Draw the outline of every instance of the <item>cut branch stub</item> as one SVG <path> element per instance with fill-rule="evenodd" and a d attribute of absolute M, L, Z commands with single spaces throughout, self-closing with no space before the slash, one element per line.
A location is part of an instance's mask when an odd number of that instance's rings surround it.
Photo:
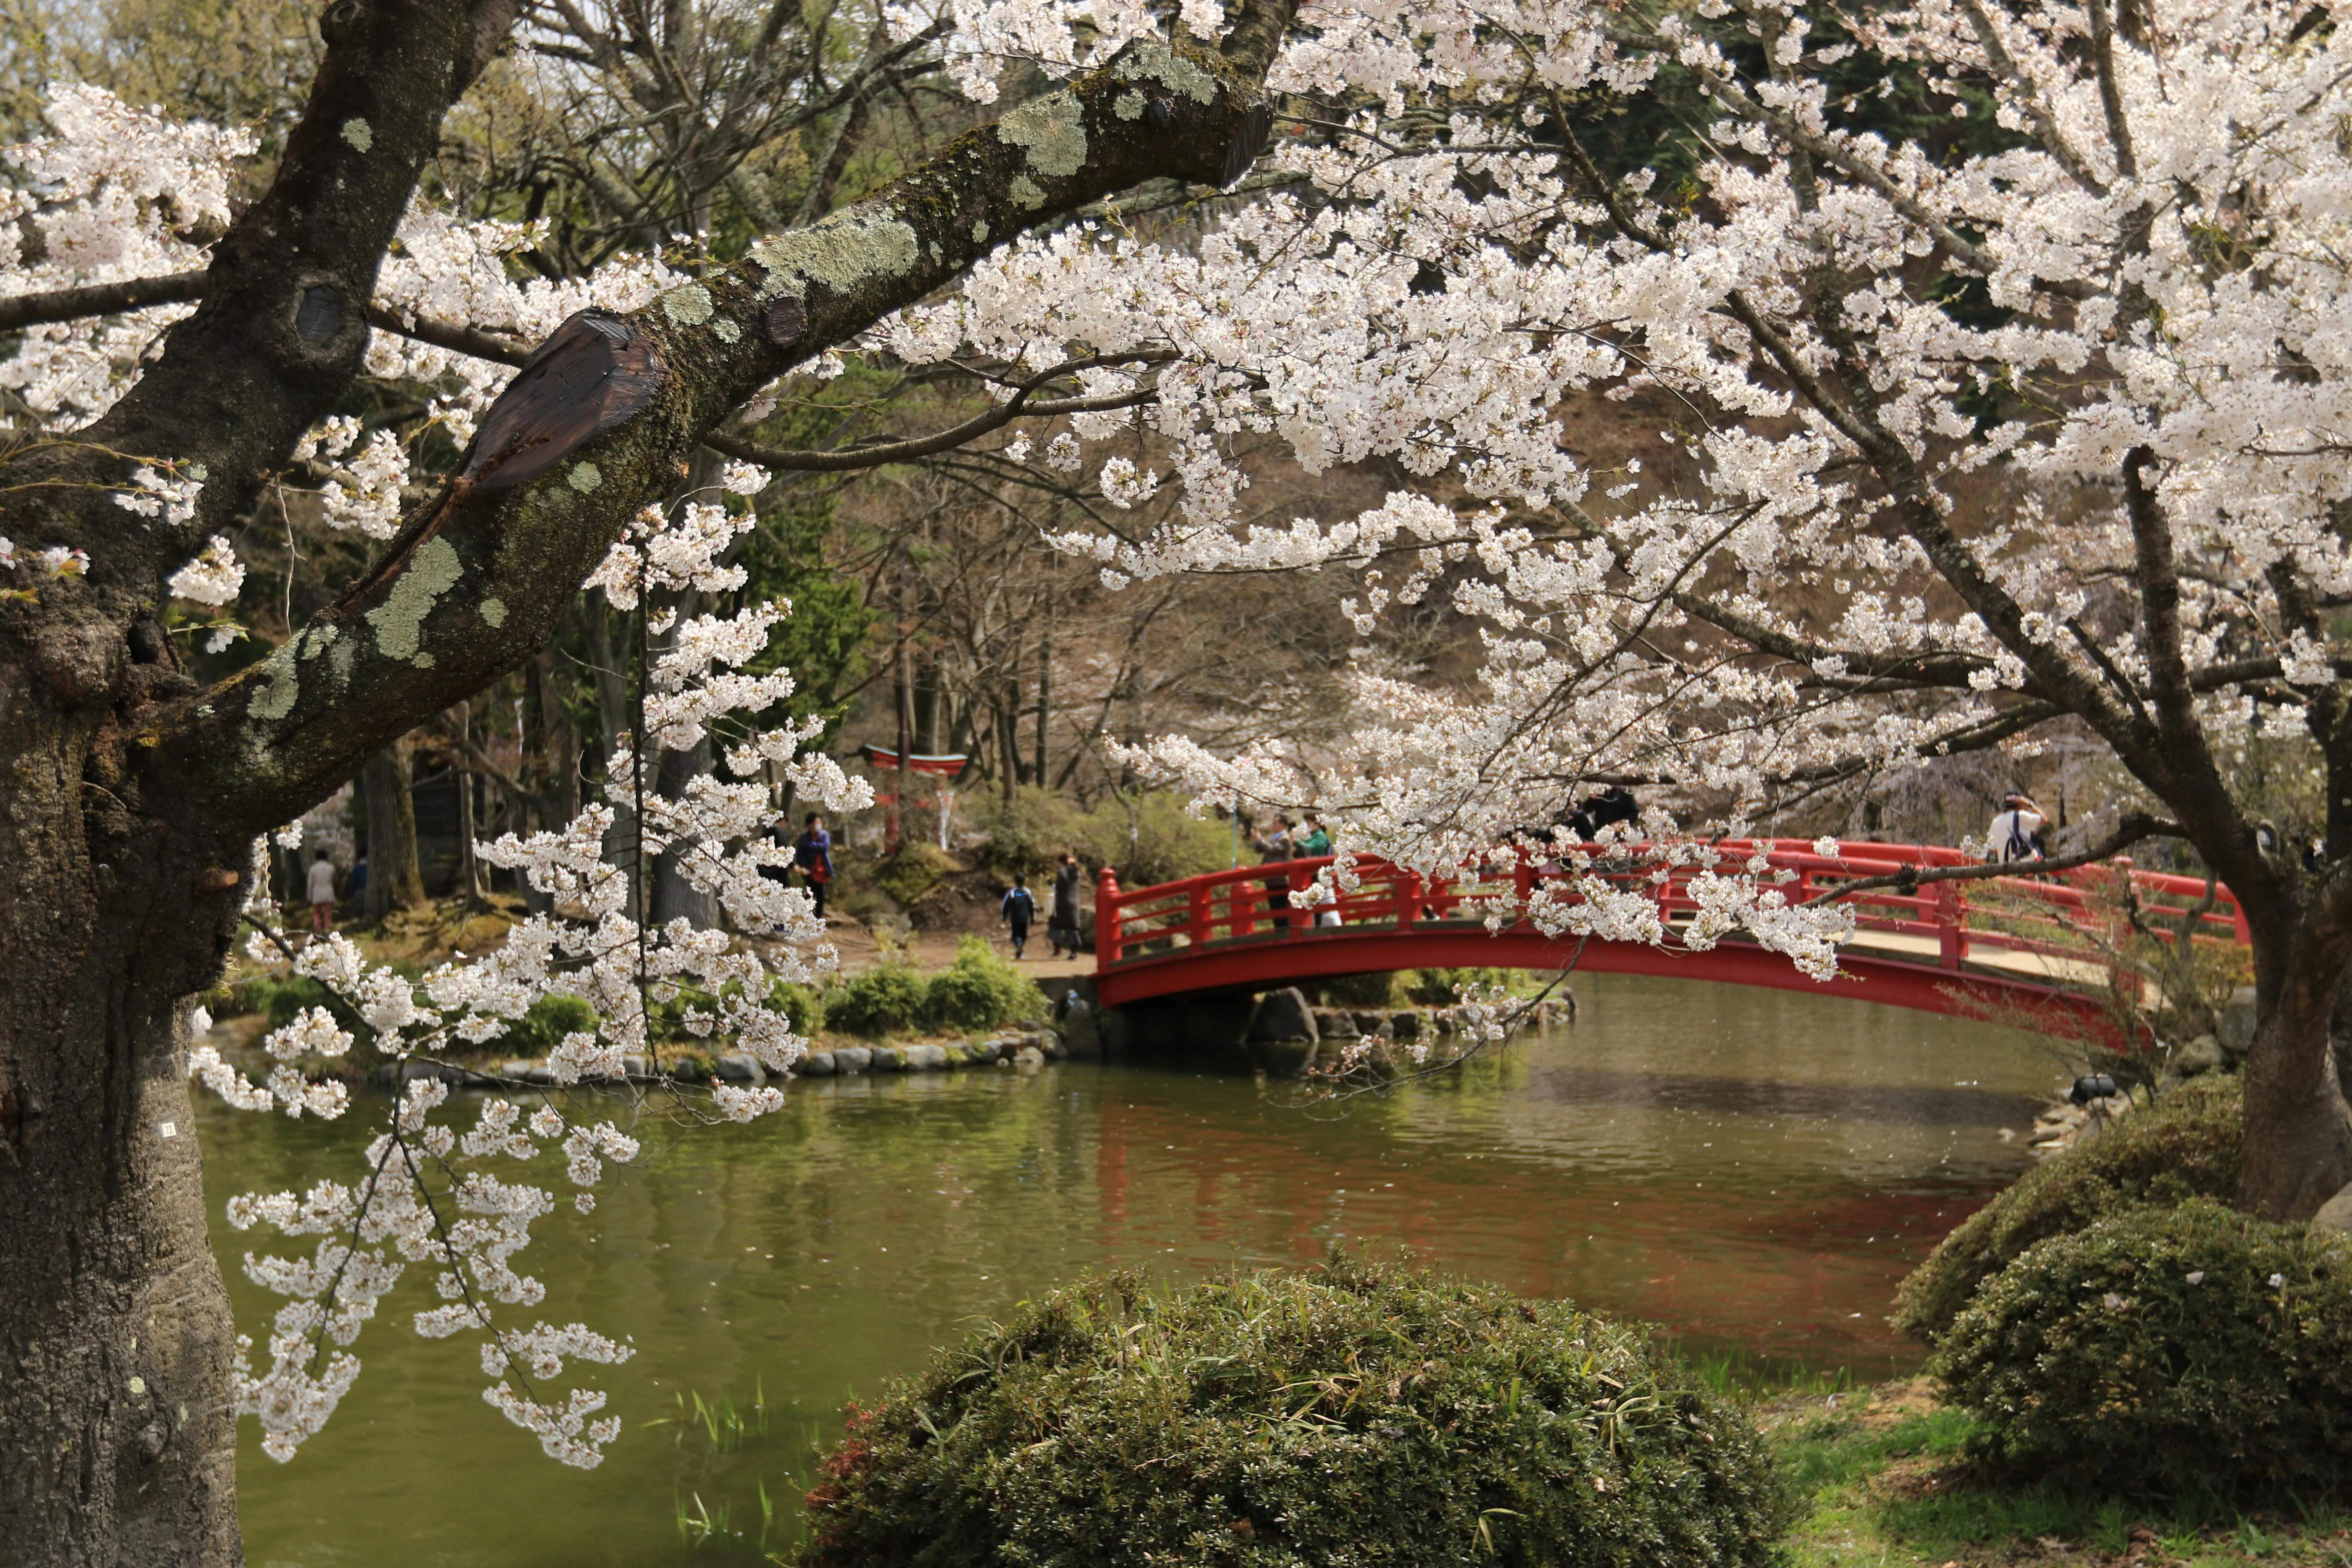
<path fill-rule="evenodd" d="M 1269 103 L 1260 102 L 1250 110 L 1226 147 L 1220 187 L 1230 188 L 1240 181 L 1265 149 L 1270 137 L 1273 121 L 1273 110 Z"/>
<path fill-rule="evenodd" d="M 768 337 L 779 348 L 789 349 L 798 341 L 805 330 L 807 318 L 805 307 L 800 298 L 787 293 L 776 299 L 765 310 L 765 326 Z"/>
<path fill-rule="evenodd" d="M 667 374 L 659 343 L 638 323 L 611 311 L 591 307 L 571 315 L 528 361 L 488 411 L 459 468 L 459 484 L 481 490 L 508 489 L 542 475 L 591 437 L 617 426 L 651 402 Z"/>

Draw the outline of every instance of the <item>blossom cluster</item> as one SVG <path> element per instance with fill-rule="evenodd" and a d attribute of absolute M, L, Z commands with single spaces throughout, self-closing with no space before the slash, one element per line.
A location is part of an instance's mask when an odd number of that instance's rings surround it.
<path fill-rule="evenodd" d="M 776 983 L 815 981 L 834 962 L 805 892 L 762 875 L 782 855 L 764 833 L 773 816 L 769 773 L 789 779 L 805 800 L 839 810 L 870 805 L 870 786 L 804 748 L 814 727 L 757 721 L 793 695 L 787 672 L 751 673 L 789 605 L 764 603 L 730 616 L 671 617 L 641 697 L 642 725 L 611 758 L 605 796 L 559 829 L 477 845 L 484 862 L 515 869 L 551 906 L 516 924 L 495 952 L 456 957 L 414 980 L 368 960 L 340 932 L 300 942 L 281 929 L 268 893 L 268 844 L 257 843 L 248 954 L 322 984 L 335 1005 L 305 1009 L 262 1041 L 275 1065 L 255 1084 L 205 1043 L 190 1049 L 189 1072 L 235 1107 L 333 1119 L 350 1105 L 341 1082 L 310 1071 L 366 1042 L 406 1086 L 358 1180 L 232 1200 L 231 1224 L 319 1238 L 308 1258 L 247 1255 L 247 1275 L 282 1296 L 264 1369 L 238 1373 L 237 1408 L 260 1419 L 266 1452 L 283 1460 L 327 1420 L 361 1370 L 348 1346 L 413 1265 L 429 1269 L 436 1303 L 413 1316 L 421 1334 L 481 1333 L 486 1400 L 565 1463 L 593 1466 L 620 1429 L 598 1390 L 543 1390 L 571 1362 L 615 1363 L 629 1350 L 582 1325 L 508 1327 L 498 1310 L 541 1305 L 545 1288 L 513 1264 L 557 1202 L 545 1185 L 499 1168 L 559 1155 L 577 1213 L 590 1213 L 606 1164 L 633 1161 L 638 1143 L 614 1122 L 582 1119 L 592 1100 L 549 1099 L 532 1110 L 505 1092 L 483 1096 L 464 1132 L 437 1118 L 451 1100 L 435 1066 L 449 1047 L 495 1042 L 541 998 L 569 995 L 588 1002 L 596 1022 L 562 1038 L 545 1063 L 556 1089 L 632 1078 L 685 1093 L 662 1069 L 664 1035 L 674 1026 L 706 1049 L 744 1051 L 782 1075 L 805 1050 L 771 994 Z M 723 497 L 755 494 L 765 475 L 737 465 L 721 476 L 721 497 L 643 516 L 605 565 L 615 595 L 740 581 L 720 560 L 744 526 Z M 719 908 L 722 926 L 646 920 L 643 884 L 627 870 L 660 859 Z M 725 738 L 723 773 L 698 776 L 675 796 L 638 785 L 660 757 Z M 781 1106 L 778 1089 L 712 1084 L 691 1103 L 711 1120 L 747 1121 Z"/>

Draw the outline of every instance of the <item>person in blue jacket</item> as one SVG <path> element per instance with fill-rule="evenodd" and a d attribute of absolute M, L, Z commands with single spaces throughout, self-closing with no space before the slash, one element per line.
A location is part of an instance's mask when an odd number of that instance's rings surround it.
<path fill-rule="evenodd" d="M 1013 886 L 1005 893 L 1001 907 L 1001 919 L 1009 925 L 1012 947 L 1016 962 L 1023 957 L 1029 929 L 1036 915 L 1035 899 L 1026 885 L 1025 874 L 1016 874 Z"/>

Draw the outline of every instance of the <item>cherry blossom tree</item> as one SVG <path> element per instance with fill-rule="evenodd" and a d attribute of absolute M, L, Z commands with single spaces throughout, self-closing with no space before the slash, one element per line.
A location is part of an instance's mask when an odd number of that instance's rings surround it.
<path fill-rule="evenodd" d="M 233 1217 L 320 1239 L 313 1256 L 250 1265 L 287 1296 L 262 1367 L 240 1359 L 205 1237 L 186 1080 L 293 1115 L 344 1109 L 302 1066 L 358 1043 L 343 1016 L 307 1015 L 270 1041 L 284 1070 L 250 1084 L 190 1039 L 190 999 L 218 973 L 251 889 L 252 841 L 323 799 L 390 740 L 530 658 L 583 581 L 623 598 L 719 583 L 743 516 L 726 479 L 681 494 L 698 442 L 765 469 L 852 469 L 986 442 L 995 465 L 1086 479 L 1107 524 L 1055 536 L 1116 585 L 1174 573 L 1347 573 L 1359 660 L 1349 742 L 1318 756 L 1160 740 L 1135 757 L 1212 802 L 1319 805 L 1344 849 L 1447 872 L 1612 781 L 1642 785 L 1656 857 L 1699 866 L 1700 921 L 1668 933 L 1648 900 L 1596 879 L 1539 895 L 1532 916 L 1554 931 L 1693 945 L 1742 935 L 1829 976 L 1849 913 L 1790 904 L 1766 872 L 1707 845 L 1922 757 L 2092 737 L 2137 792 L 2084 857 L 2176 837 L 2233 889 L 2252 928 L 2260 1023 L 2248 1067 L 2247 1205 L 2294 1215 L 2352 1181 L 2352 1122 L 2336 1079 L 2329 1023 L 2352 952 L 2352 716 L 2346 712 L 2345 243 L 2352 53 L 2327 3 L 1923 0 L 1834 22 L 1784 4 L 1358 3 L 969 0 L 892 9 L 893 34 L 981 103 L 1056 79 L 861 202 L 717 261 L 635 255 L 562 281 L 508 279 L 518 226 L 457 222 L 415 195 L 445 112 L 518 24 L 506 0 L 340 0 L 309 105 L 263 197 L 231 214 L 218 174 L 236 133 L 155 124 L 93 95 L 58 97 L 12 213 L 44 243 L 0 257 L 0 327 L 27 333 L 0 376 L 41 423 L 0 466 L 5 812 L 0 812 L 0 1160 L 12 1223 L 0 1231 L 0 1497 L 36 1561 L 233 1559 L 232 1412 L 289 1452 L 358 1372 L 344 1348 L 405 1272 L 436 1288 L 420 1329 L 481 1333 L 490 1400 L 559 1458 L 588 1462 L 609 1428 L 592 1391 L 537 1394 L 529 1380 L 622 1353 L 600 1329 L 509 1319 L 540 1296 L 509 1262 L 551 1197 L 497 1163 L 557 1148 L 581 1192 L 629 1147 L 618 1129 L 493 1097 L 460 1132 L 423 1082 L 394 1106 L 360 1177 L 243 1202 Z M 801 907 L 758 879 L 756 770 L 789 766 L 813 796 L 848 787 L 757 720 L 788 687 L 747 672 L 782 606 L 668 623 L 608 795 L 563 831 L 490 847 L 557 904 L 493 958 L 395 985 L 329 942 L 300 957 L 393 1058 L 494 1034 L 539 994 L 589 995 L 602 1018 L 557 1054 L 566 1074 L 595 1076 L 644 1040 L 655 1004 L 783 1065 L 798 1045 L 753 997 L 765 977 L 822 964 Z M 241 677 L 200 688 L 167 633 L 163 605 L 221 605 L 236 589 L 229 525 L 297 456 L 341 464 L 325 506 L 383 552 L 341 599 Z M 768 451 L 736 416 L 851 353 L 977 376 L 996 401 L 954 428 L 847 453 Z M 466 454 L 423 506 L 401 509 L 406 455 L 329 417 L 359 369 L 416 384 Z M 1241 434 L 1277 440 L 1309 477 L 1346 465 L 1394 476 L 1380 505 L 1274 528 L 1248 514 Z M 2306 851 L 2260 818 L 2232 764 L 2251 739 L 2302 745 L 2327 779 L 2326 844 Z M 720 927 L 646 921 L 611 860 L 620 814 L 724 911 Z M 1382 626 L 1435 595 L 1478 633 L 1475 678 L 1444 682 L 1389 655 Z M 1582 448 L 1569 416 L 1584 405 L 1655 409 L 1655 458 Z M 724 767 L 658 798 L 636 781 L 725 726 Z M 1972 129 L 1964 140 L 1882 112 L 1898 80 Z M 1615 111 L 1664 104 L 1675 134 L 1633 145 Z M 762 959 L 727 931 L 782 933 Z"/>

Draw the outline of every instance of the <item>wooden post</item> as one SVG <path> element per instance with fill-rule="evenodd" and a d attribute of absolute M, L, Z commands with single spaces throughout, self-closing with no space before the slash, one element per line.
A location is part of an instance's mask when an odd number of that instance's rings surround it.
<path fill-rule="evenodd" d="M 1939 965 L 1948 970 L 1958 970 L 1965 956 L 1966 942 L 1961 922 L 1961 903 L 1958 883 L 1947 880 L 1936 884 L 1936 921 L 1939 942 Z"/>
<path fill-rule="evenodd" d="M 1119 900 L 1120 893 L 1114 868 L 1106 865 L 1098 873 L 1097 899 L 1097 931 L 1096 944 L 1098 972 L 1118 961 L 1121 948 Z"/>
<path fill-rule="evenodd" d="M 1423 894 L 1423 879 L 1420 873 L 1398 870 L 1396 874 L 1396 922 L 1400 930 L 1409 930 L 1416 924 Z"/>

